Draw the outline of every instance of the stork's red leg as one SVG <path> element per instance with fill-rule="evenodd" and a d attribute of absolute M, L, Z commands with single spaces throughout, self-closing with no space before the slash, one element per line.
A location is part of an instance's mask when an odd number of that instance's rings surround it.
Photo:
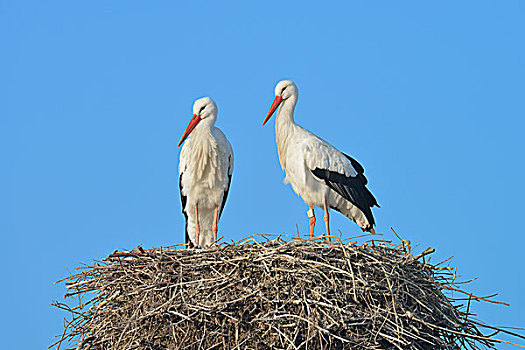
<path fill-rule="evenodd" d="M 196 223 L 195 227 L 196 239 L 196 245 L 197 249 L 199 247 L 200 229 L 199 221 L 198 216 L 198 204 L 195 204 L 195 219 Z"/>
<path fill-rule="evenodd" d="M 218 207 L 216 204 L 214 212 L 213 229 L 213 240 L 214 244 L 217 240 L 218 224 Z"/>
<path fill-rule="evenodd" d="M 325 198 L 323 202 L 324 206 L 325 214 L 324 219 L 326 227 L 326 236 L 327 236 L 329 241 L 331 240 L 329 236 L 330 236 L 329 217 L 329 210 L 330 208 L 328 207 L 326 199 Z"/>
<path fill-rule="evenodd" d="M 310 233 L 310 238 L 313 238 L 314 234 L 314 229 L 316 221 L 313 205 L 309 205 L 309 209 L 307 213 L 308 217 L 309 217 Z"/>

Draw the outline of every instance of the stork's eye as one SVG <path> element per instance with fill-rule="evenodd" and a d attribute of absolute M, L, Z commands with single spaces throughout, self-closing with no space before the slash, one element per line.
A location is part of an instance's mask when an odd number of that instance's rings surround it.
<path fill-rule="evenodd" d="M 288 86 L 286 86 L 282 89 L 281 94 L 282 95 Z"/>
<path fill-rule="evenodd" d="M 201 107 L 201 109 L 199 111 L 199 116 L 205 108 L 207 106 L 205 106 Z"/>

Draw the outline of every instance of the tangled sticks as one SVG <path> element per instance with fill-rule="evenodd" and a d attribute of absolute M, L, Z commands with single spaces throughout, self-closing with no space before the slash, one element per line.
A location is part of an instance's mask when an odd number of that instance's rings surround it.
<path fill-rule="evenodd" d="M 523 337 L 517 334 L 487 326 L 469 317 L 470 301 L 477 300 L 493 301 L 462 292 L 454 284 L 454 270 L 449 267 L 438 267 L 423 260 L 432 250 L 427 250 L 417 256 L 413 255 L 409 242 L 404 241 L 399 245 L 384 241 L 369 241 L 364 244 L 305 240 L 294 237 L 287 243 L 282 236 L 272 239 L 262 243 L 250 238 L 238 243 L 222 244 L 211 249 L 197 250 L 166 248 L 145 250 L 140 247 L 130 252 L 115 252 L 102 261 L 78 269 L 78 273 L 65 279 L 68 292 L 65 296 L 74 299 L 76 306 L 55 301 L 54 305 L 69 312 L 71 316 L 59 341 L 51 346 L 57 349 L 68 345 L 80 349 L 446 349 L 494 347 L 494 343 L 505 342 L 482 334 L 478 328 L 485 327 Z M 464 296 L 458 300 L 448 296 L 450 289 Z"/>

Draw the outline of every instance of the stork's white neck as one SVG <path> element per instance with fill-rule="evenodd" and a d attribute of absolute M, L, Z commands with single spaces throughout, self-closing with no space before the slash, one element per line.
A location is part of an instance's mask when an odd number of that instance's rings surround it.
<path fill-rule="evenodd" d="M 194 132 L 205 134 L 210 132 L 210 130 L 214 128 L 214 126 L 216 118 L 210 117 L 203 119 L 194 130 Z"/>
<path fill-rule="evenodd" d="M 287 151 L 291 138 L 294 134 L 294 130 L 297 126 L 294 120 L 294 111 L 297 101 L 297 96 L 293 95 L 292 96 L 283 101 L 277 113 L 276 120 L 276 138 L 278 149 L 279 158 L 282 168 L 286 170 Z"/>
<path fill-rule="evenodd" d="M 288 98 L 282 101 L 281 105 L 278 111 L 276 118 L 276 125 L 282 123 L 282 122 L 295 123 L 294 120 L 294 111 L 297 101 L 297 96 L 293 95 Z"/>
<path fill-rule="evenodd" d="M 208 152 L 214 152 L 216 147 L 216 141 L 213 135 L 213 131 L 215 122 L 215 118 L 207 118 L 202 120 L 192 132 L 190 136 L 187 141 L 191 146 L 190 148 L 196 153 L 202 152 L 203 156 Z"/>
<path fill-rule="evenodd" d="M 203 119 L 193 131 L 190 136 L 186 141 L 185 147 L 188 154 L 187 169 L 188 175 L 196 181 L 213 181 L 217 166 L 217 159 L 218 155 L 217 150 L 218 145 L 215 137 L 214 136 L 214 121 L 205 119 Z"/>

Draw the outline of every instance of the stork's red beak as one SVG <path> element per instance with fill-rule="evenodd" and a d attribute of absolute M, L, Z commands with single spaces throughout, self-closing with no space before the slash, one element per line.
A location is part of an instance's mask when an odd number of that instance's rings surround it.
<path fill-rule="evenodd" d="M 270 118 L 283 100 L 284 99 L 280 96 L 276 96 L 265 119 L 262 125 L 264 126 L 265 124 Z"/>
<path fill-rule="evenodd" d="M 197 125 L 202 119 L 201 119 L 200 115 L 198 115 L 194 114 L 187 127 L 184 133 L 181 138 L 180 143 L 179 141 L 178 147 L 181 146 L 181 145 L 190 134 Z"/>

